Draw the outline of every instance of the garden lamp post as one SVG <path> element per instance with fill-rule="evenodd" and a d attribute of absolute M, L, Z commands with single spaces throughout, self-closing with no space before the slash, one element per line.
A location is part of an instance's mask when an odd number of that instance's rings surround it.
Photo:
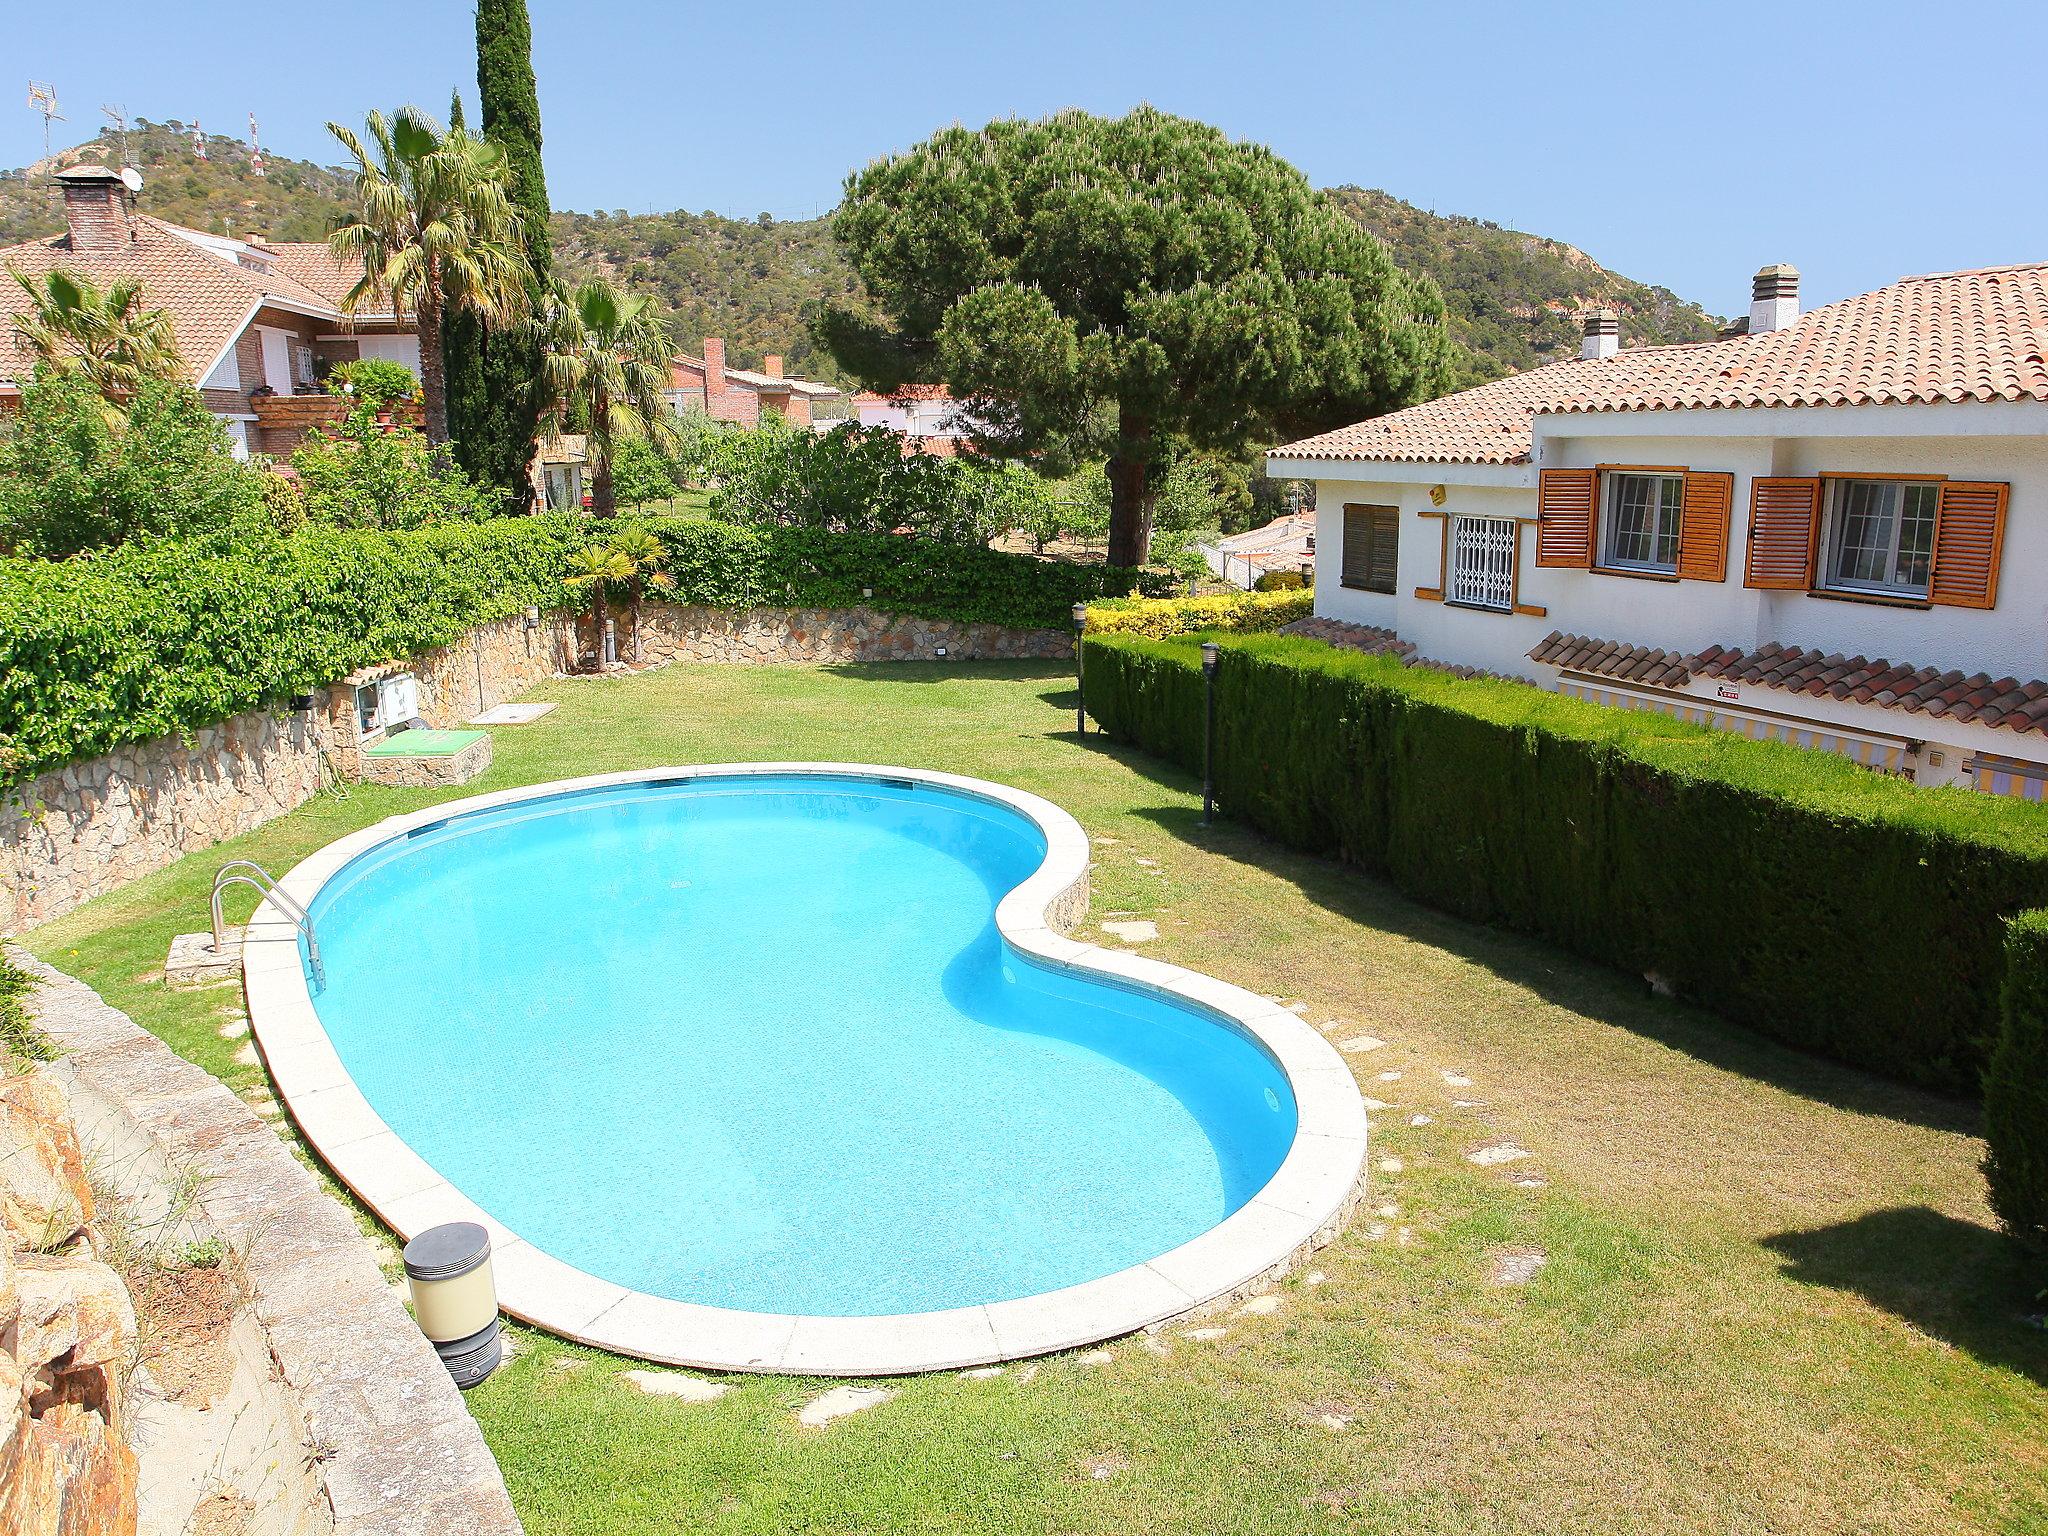
<path fill-rule="evenodd" d="M 1214 686 L 1220 658 L 1220 646 L 1214 642 L 1204 642 L 1201 646 L 1201 665 L 1204 681 L 1205 703 L 1205 724 L 1203 770 L 1203 807 L 1201 824 L 1205 827 L 1211 825 L 1213 818 L 1213 790 L 1212 767 L 1214 751 L 1215 725 Z"/>
<path fill-rule="evenodd" d="M 1086 726 L 1085 703 L 1085 684 L 1082 639 L 1086 624 L 1087 608 L 1085 603 L 1077 602 L 1073 606 L 1071 615 L 1074 635 L 1077 681 L 1077 706 L 1076 719 L 1077 735 L 1085 735 Z"/>

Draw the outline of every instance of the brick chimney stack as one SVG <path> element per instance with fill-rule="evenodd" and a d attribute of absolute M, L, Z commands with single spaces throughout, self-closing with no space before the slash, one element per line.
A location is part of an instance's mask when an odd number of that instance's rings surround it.
<path fill-rule="evenodd" d="M 783 357 L 778 354 L 767 354 L 764 359 L 762 371 L 769 377 L 779 379 L 783 377 Z"/>
<path fill-rule="evenodd" d="M 57 173 L 56 179 L 62 187 L 71 251 L 81 255 L 110 255 L 126 250 L 132 240 L 129 218 L 129 196 L 119 174 L 103 165 L 79 165 Z"/>
<path fill-rule="evenodd" d="M 705 386 L 707 409 L 716 414 L 711 408 L 712 402 L 723 397 L 725 392 L 726 378 L 725 344 L 722 338 L 706 337 L 703 342 L 703 351 L 705 366 Z"/>

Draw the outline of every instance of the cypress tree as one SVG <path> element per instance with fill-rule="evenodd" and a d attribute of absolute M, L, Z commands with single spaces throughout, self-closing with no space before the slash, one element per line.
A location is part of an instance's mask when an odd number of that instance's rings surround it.
<path fill-rule="evenodd" d="M 451 316 L 445 339 L 451 433 L 458 462 L 477 481 L 505 489 L 514 508 L 523 508 L 531 497 L 526 472 L 544 401 L 538 340 L 520 329 L 488 333 L 472 316 Z M 477 0 L 476 29 L 481 131 L 506 150 L 517 205 L 524 223 L 533 298 L 539 300 L 550 269 L 549 205 L 542 161 L 541 122 L 531 56 L 531 31 L 525 0 Z"/>

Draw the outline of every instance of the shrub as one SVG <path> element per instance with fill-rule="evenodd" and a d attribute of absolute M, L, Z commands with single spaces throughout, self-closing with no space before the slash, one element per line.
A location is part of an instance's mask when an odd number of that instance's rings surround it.
<path fill-rule="evenodd" d="M 524 609 L 582 606 L 562 584 L 569 553 L 587 542 L 593 525 L 581 516 L 542 516 L 445 523 L 392 532 L 309 525 L 288 537 L 265 534 L 235 546 L 174 542 L 127 546 L 81 561 L 0 560 L 0 785 L 131 743 L 195 730 L 341 677 L 359 667 L 453 641 L 474 626 Z M 812 529 L 739 528 L 686 518 L 656 518 L 645 525 L 662 542 L 676 600 L 719 607 L 847 607 L 861 602 L 910 616 L 1022 627 L 1066 627 L 1072 604 L 1130 588 L 1137 574 L 886 536 L 831 534 Z"/>
<path fill-rule="evenodd" d="M 1311 584 L 1301 572 L 1293 570 L 1274 570 L 1262 573 L 1254 582 L 1254 590 L 1263 593 L 1301 591 Z"/>
<path fill-rule="evenodd" d="M 0 955 L 0 1071 L 4 1071 L 9 1062 L 24 1063 L 52 1060 L 56 1053 L 52 1043 L 30 1020 L 22 1001 L 36 984 L 31 976 Z"/>
<path fill-rule="evenodd" d="M 371 358 L 345 361 L 336 365 L 327 376 L 325 387 L 329 394 L 351 397 L 370 406 L 374 410 L 384 409 L 395 403 L 415 401 L 420 398 L 420 384 L 410 369 L 395 361 Z"/>
<path fill-rule="evenodd" d="M 1222 594 L 1189 598 L 1117 598 L 1090 605 L 1087 631 L 1094 634 L 1119 633 L 1161 638 L 1201 631 L 1268 631 L 1313 615 L 1313 595 L 1306 592 Z"/>
<path fill-rule="evenodd" d="M 1992 1205 L 2006 1231 L 2038 1257 L 2048 1258 L 2048 912 L 2035 911 L 2019 914 L 2008 924 L 2005 939 L 2006 972 L 2000 1000 L 2000 1032 L 1984 1078 L 1984 1130 L 1988 1151 L 1984 1166 Z"/>
<path fill-rule="evenodd" d="M 615 442 L 612 459 L 613 488 L 616 502 L 623 507 L 664 500 L 674 496 L 679 488 L 673 466 L 645 437 L 621 437 Z"/>
<path fill-rule="evenodd" d="M 225 428 L 188 385 L 146 382 L 122 411 L 113 409 L 83 377 L 42 372 L 24 389 L 17 411 L 0 414 L 0 550 L 58 558 L 136 540 L 216 534 L 259 524 L 262 519 L 262 472 L 233 458 Z"/>
<path fill-rule="evenodd" d="M 310 434 L 292 456 L 292 466 L 298 477 L 307 520 L 343 528 L 410 529 L 445 520 L 476 521 L 494 511 L 498 494 L 471 482 L 447 451 L 433 449 L 418 431 L 378 424 L 375 406 L 365 398 L 354 405 L 343 422 Z"/>
<path fill-rule="evenodd" d="M 1232 814 L 1294 846 L 1357 864 L 1444 910 L 1528 932 L 1637 973 L 1652 971 L 1709 1007 L 1792 1044 L 1905 1079 L 1960 1091 L 1976 1087 L 1997 1015 L 2003 918 L 2048 901 L 2048 818 L 2036 807 L 1956 789 L 1923 790 L 1827 754 L 1736 737 L 1655 714 L 1608 710 L 1520 684 L 1464 680 L 1291 637 L 1226 637 L 1217 683 L 1218 799 Z M 1108 732 L 1200 770 L 1203 698 L 1195 645 L 1104 634 L 1086 639 L 1087 703 Z"/>

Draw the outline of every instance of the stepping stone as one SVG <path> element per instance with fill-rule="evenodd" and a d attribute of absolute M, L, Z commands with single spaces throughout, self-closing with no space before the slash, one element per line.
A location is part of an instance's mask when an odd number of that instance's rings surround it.
<path fill-rule="evenodd" d="M 1389 1229 L 1385 1224 L 1376 1222 L 1365 1228 L 1364 1236 L 1369 1240 L 1378 1240 L 1384 1237 Z"/>
<path fill-rule="evenodd" d="M 1157 924 L 1150 920 L 1107 921 L 1100 925 L 1104 932 L 1117 939 L 1127 943 L 1140 943 L 1157 939 Z"/>
<path fill-rule="evenodd" d="M 1318 1269 L 1307 1273 L 1303 1278 L 1303 1283 L 1308 1286 L 1319 1286 L 1325 1283 L 1327 1279 L 1326 1274 Z"/>
<path fill-rule="evenodd" d="M 255 1066 L 260 1064 L 260 1059 L 253 1042 L 245 1041 L 234 1054 L 233 1059 L 237 1065 L 247 1066 Z"/>
<path fill-rule="evenodd" d="M 1547 1187 L 1548 1181 L 1543 1177 L 1532 1174 L 1522 1174 L 1511 1177 L 1510 1182 L 1516 1187 L 1527 1190 L 1538 1190 Z"/>
<path fill-rule="evenodd" d="M 1442 1074 L 1444 1083 L 1449 1087 L 1458 1088 L 1468 1088 L 1474 1086 L 1473 1080 L 1468 1077 L 1455 1073 L 1446 1071 Z"/>
<path fill-rule="evenodd" d="M 1383 1048 L 1386 1042 L 1378 1038 L 1367 1035 L 1362 1035 L 1340 1042 L 1339 1050 L 1346 1053 L 1360 1054 Z"/>
<path fill-rule="evenodd" d="M 1485 1107 L 1484 1101 L 1460 1098 L 1451 1100 L 1452 1107 L 1460 1109 L 1473 1109 Z"/>
<path fill-rule="evenodd" d="M 1397 1174 L 1403 1171 L 1405 1165 L 1399 1157 L 1388 1157 L 1380 1160 L 1378 1167 L 1381 1172 L 1388 1174 Z"/>
<path fill-rule="evenodd" d="M 231 982 L 240 975 L 244 929 L 240 926 L 226 926 L 223 930 L 223 949 L 215 952 L 211 932 L 184 934 L 173 937 L 162 974 L 165 981 L 172 989 L 195 989 Z"/>
<path fill-rule="evenodd" d="M 1498 1252 L 1492 1256 L 1489 1268 L 1489 1283 L 1498 1286 L 1527 1285 L 1548 1262 L 1547 1254 L 1542 1249 L 1528 1248 L 1512 1248 Z"/>
<path fill-rule="evenodd" d="M 1390 1203 L 1382 1205 L 1376 1209 L 1375 1214 L 1382 1219 L 1390 1221 L 1397 1219 L 1400 1213 L 1400 1207 L 1396 1204 Z"/>
<path fill-rule="evenodd" d="M 1221 1327 L 1205 1327 L 1185 1331 L 1181 1337 L 1191 1341 L 1202 1342 L 1211 1342 L 1226 1337 L 1229 1329 Z"/>
<path fill-rule="evenodd" d="M 1404 1226 L 1397 1231 L 1397 1243 L 1403 1246 L 1409 1245 L 1413 1239 L 1412 1229 Z"/>
<path fill-rule="evenodd" d="M 991 1380 L 1002 1376 L 1005 1372 L 1001 1366 L 984 1366 L 963 1370 L 958 1374 L 962 1380 Z"/>
<path fill-rule="evenodd" d="M 673 1398 L 690 1403 L 700 1404 L 714 1402 L 732 1389 L 729 1382 L 711 1380 L 679 1372 L 636 1369 L 620 1372 L 620 1378 L 642 1394 Z"/>
<path fill-rule="evenodd" d="M 1484 1147 L 1468 1155 L 1468 1161 L 1478 1166 L 1487 1167 L 1499 1166 L 1526 1158 L 1531 1154 L 1510 1142 L 1495 1145 Z"/>
<path fill-rule="evenodd" d="M 1110 1350 L 1100 1348 L 1087 1351 L 1076 1357 L 1076 1363 L 1090 1368 L 1107 1366 L 1113 1362 L 1114 1356 Z"/>
<path fill-rule="evenodd" d="M 258 1116 L 266 1120 L 276 1120 L 282 1115 L 282 1107 L 273 1099 L 267 1099 L 257 1103 L 253 1106 Z"/>
<path fill-rule="evenodd" d="M 1171 1352 L 1166 1343 L 1155 1335 L 1147 1334 L 1142 1341 L 1142 1345 L 1148 1352 L 1159 1358 L 1168 1358 Z"/>
<path fill-rule="evenodd" d="M 1433 1117 L 1426 1114 L 1415 1114 L 1408 1121 L 1409 1126 L 1413 1128 L 1420 1128 L 1433 1123 Z"/>
<path fill-rule="evenodd" d="M 1109 846 L 1114 846 L 1119 844 L 1119 840 L 1113 837 L 1099 835 L 1091 839 L 1095 844 Z"/>
<path fill-rule="evenodd" d="M 1361 1096 L 1362 1105 L 1369 1112 L 1382 1111 L 1394 1107 L 1388 1103 L 1369 1096 Z"/>
<path fill-rule="evenodd" d="M 890 1388 L 843 1386 L 829 1390 L 806 1405 L 797 1416 L 799 1425 L 809 1428 L 821 1428 L 834 1421 L 879 1405 L 889 1400 L 895 1394 Z"/>
<path fill-rule="evenodd" d="M 480 726 L 523 725 L 532 723 L 557 708 L 554 702 L 512 703 L 500 704 L 468 720 L 467 724 Z"/>
<path fill-rule="evenodd" d="M 1040 1366 L 1034 1362 L 1021 1367 L 1018 1377 L 1019 1383 L 1027 1385 L 1034 1381 L 1039 1373 Z"/>
<path fill-rule="evenodd" d="M 1340 1433 L 1348 1429 L 1353 1421 L 1351 1416 L 1337 1413 L 1324 1413 L 1318 1417 L 1318 1424 L 1334 1433 Z"/>
<path fill-rule="evenodd" d="M 1134 860 L 1139 866 L 1147 868 L 1155 868 L 1159 867 L 1157 861 L 1141 857 Z"/>
<path fill-rule="evenodd" d="M 1237 1316 L 1262 1316 L 1271 1315 L 1279 1310 L 1282 1304 L 1281 1298 L 1273 1293 L 1251 1298 L 1238 1309 Z"/>
<path fill-rule="evenodd" d="M 1377 1077 L 1377 1081 L 1389 1083 L 1401 1080 L 1403 1074 L 1399 1069 L 1381 1072 Z"/>

